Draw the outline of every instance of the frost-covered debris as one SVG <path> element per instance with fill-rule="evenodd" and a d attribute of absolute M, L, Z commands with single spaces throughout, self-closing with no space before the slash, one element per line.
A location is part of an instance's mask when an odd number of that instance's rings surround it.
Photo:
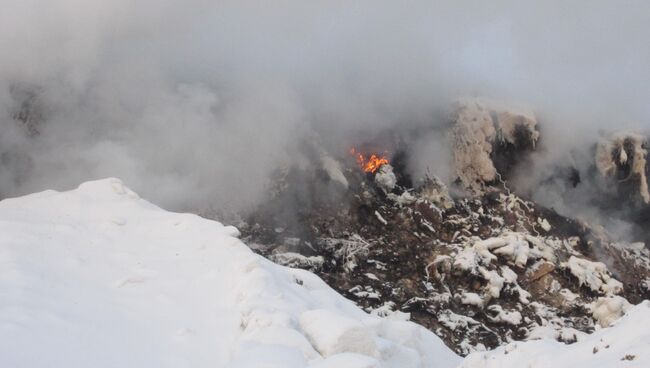
<path fill-rule="evenodd" d="M 319 270 L 323 265 L 325 259 L 321 256 L 305 256 L 301 254 L 292 252 L 279 252 L 270 256 L 269 255 L 269 259 L 278 264 L 289 267 L 305 269 L 312 271 Z"/>
<path fill-rule="evenodd" d="M 507 150 L 524 152 L 535 149 L 536 144 L 540 137 L 535 116 L 532 112 L 524 111 L 517 111 L 506 108 L 492 106 L 485 101 L 474 99 L 463 99 L 458 102 L 452 117 L 454 124 L 451 134 L 455 175 L 463 188 L 473 195 L 483 194 L 489 185 L 495 182 L 501 182 L 512 166 L 512 159 L 509 154 L 505 156 L 499 154 Z"/>
<path fill-rule="evenodd" d="M 514 342 L 490 352 L 479 352 L 469 355 L 458 368 L 517 368 L 521 367 L 542 368 L 572 368 L 579 367 L 602 368 L 625 367 L 650 367 L 650 352 L 648 348 L 650 341 L 650 333 L 647 326 L 650 322 L 650 302 L 646 301 L 631 309 L 628 314 L 616 322 L 613 327 L 599 330 L 591 335 L 581 335 L 576 343 L 568 345 L 549 339 L 525 342 Z"/>
<path fill-rule="evenodd" d="M 454 367 L 461 361 L 434 334 L 413 323 L 369 315 L 338 294 L 311 272 L 276 265 L 254 253 L 239 240 L 237 229 L 193 215 L 167 212 L 141 199 L 115 178 L 85 183 L 75 190 L 61 193 L 49 191 L 0 202 L 0 291 L 0 365 L 4 367 L 259 367 Z"/>
<path fill-rule="evenodd" d="M 591 289 L 592 291 L 604 294 L 615 294 L 620 293 L 623 289 L 623 284 L 619 281 L 613 278 L 609 273 L 605 264 L 601 262 L 593 262 L 573 256 L 571 256 L 567 262 L 561 264 L 561 266 L 569 270 L 579 281 L 580 285 L 584 285 Z"/>
<path fill-rule="evenodd" d="M 374 178 L 360 177 L 346 170 L 352 196 L 349 202 L 329 215 L 326 211 L 304 217 L 313 232 L 312 239 L 301 239 L 302 243 L 311 245 L 305 254 L 324 257 L 323 267 L 316 271 L 331 285 L 369 312 L 386 310 L 385 306 L 409 314 L 412 319 L 438 334 L 458 353 L 467 354 L 481 347 L 492 348 L 512 341 L 550 337 L 566 342 L 575 341 L 580 334 L 592 332 L 600 323 L 600 315 L 590 309 L 599 296 L 617 294 L 631 303 L 638 303 L 645 290 L 637 275 L 650 275 L 650 263 L 645 262 L 643 247 L 607 242 L 606 237 L 594 237 L 583 224 L 560 216 L 508 192 L 492 192 L 480 198 L 452 199 L 444 186 L 436 179 L 429 179 L 417 188 L 402 190 L 398 185 L 387 195 Z M 598 261 L 597 254 L 605 254 L 618 262 L 608 266 Z M 301 235 L 288 230 L 276 237 L 282 239 Z M 264 237 L 263 233 L 248 233 L 248 238 L 255 242 Z M 620 283 L 638 285 L 629 290 Z M 620 280 L 612 276 L 612 266 Z"/>
<path fill-rule="evenodd" d="M 347 239 L 327 238 L 319 238 L 315 240 L 316 245 L 323 249 L 333 252 L 336 259 L 342 262 L 343 268 L 348 272 L 353 271 L 357 266 L 359 260 L 367 257 L 370 251 L 371 244 L 357 234 L 351 234 Z"/>
<path fill-rule="evenodd" d="M 635 133 L 616 133 L 602 140 L 597 146 L 595 159 L 597 168 L 602 176 L 615 178 L 619 183 L 628 182 L 636 182 L 634 186 L 638 196 L 642 199 L 644 203 L 650 204 L 650 190 L 648 184 L 648 175 L 650 175 L 650 166 L 647 157 L 650 144 L 645 136 Z"/>
<path fill-rule="evenodd" d="M 516 110 L 516 111 L 511 108 L 507 108 L 504 110 L 494 112 L 496 116 L 496 125 L 498 133 L 501 139 L 513 145 L 517 145 L 521 144 L 521 139 L 528 139 L 533 147 L 535 146 L 540 137 L 540 133 L 537 126 L 537 120 L 532 111 Z"/>
<path fill-rule="evenodd" d="M 419 191 L 419 200 L 432 204 L 435 208 L 446 209 L 454 208 L 454 202 L 449 193 L 448 187 L 436 177 L 426 177 Z"/>
<path fill-rule="evenodd" d="M 406 321 L 410 320 L 410 314 L 402 312 L 396 309 L 395 303 L 389 301 L 383 305 L 371 310 L 370 313 L 377 316 L 387 318 L 399 320 Z"/>
<path fill-rule="evenodd" d="M 627 261 L 632 262 L 632 265 L 641 268 L 650 268 L 650 250 L 646 247 L 645 243 L 638 242 L 636 243 L 621 243 L 615 242 L 609 244 L 609 247 L 614 249 L 621 254 L 621 257 Z"/>
<path fill-rule="evenodd" d="M 644 245 L 612 242 L 607 234 L 580 221 L 567 218 L 509 191 L 506 175 L 496 175 L 489 181 L 491 169 L 476 164 L 483 162 L 500 174 L 507 174 L 514 164 L 536 146 L 539 134 L 533 115 L 473 102 L 459 106 L 452 130 L 462 148 L 456 170 L 463 167 L 466 182 L 476 184 L 473 196 L 454 198 L 450 193 L 459 194 L 454 186 L 451 191 L 442 181 L 430 174 L 418 182 L 409 177 L 399 160 L 383 165 L 374 173 L 363 172 L 352 159 L 347 167 L 341 158 L 341 170 L 349 185 L 347 190 L 319 197 L 320 192 L 310 192 L 309 206 L 301 206 L 297 214 L 286 219 L 270 215 L 279 208 L 275 199 L 263 204 L 246 222 L 244 240 L 266 245 L 255 250 L 267 256 L 285 252 L 300 253 L 307 257 L 323 257 L 323 266 L 315 271 L 330 285 L 368 312 L 389 316 L 388 310 L 406 313 L 414 321 L 434 332 L 459 354 L 502 345 L 512 341 L 549 337 L 569 343 L 599 327 L 604 317 L 592 308 L 601 296 L 617 295 L 634 305 L 650 295 L 650 257 Z M 293 169 L 293 180 L 285 181 L 286 187 L 276 198 L 286 198 L 289 203 L 304 192 L 300 186 L 307 181 L 309 189 L 324 187 L 331 178 L 320 179 L 306 164 L 306 170 Z M 289 250 L 286 246 L 286 239 L 298 239 Z M 483 137 L 489 145 L 476 144 L 477 137 Z M 278 234 L 272 230 L 279 226 L 286 230 Z"/>
<path fill-rule="evenodd" d="M 490 157 L 493 148 L 492 144 L 496 136 L 496 130 L 489 110 L 483 105 L 477 101 L 460 102 L 452 119 L 455 123 L 452 134 L 454 165 L 458 179 L 468 191 L 475 193 L 483 192 L 485 183 L 494 181 L 498 173 Z"/>
<path fill-rule="evenodd" d="M 515 326 L 519 326 L 522 322 L 522 317 L 521 313 L 515 310 L 511 311 L 504 310 L 500 305 L 492 305 L 487 308 L 490 316 L 489 317 L 493 322 L 500 323 L 506 323 Z"/>

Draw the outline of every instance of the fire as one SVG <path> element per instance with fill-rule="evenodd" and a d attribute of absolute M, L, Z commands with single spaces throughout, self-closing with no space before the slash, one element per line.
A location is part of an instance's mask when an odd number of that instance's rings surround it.
<path fill-rule="evenodd" d="M 389 159 L 385 156 L 380 156 L 374 153 L 373 153 L 368 157 L 364 156 L 361 152 L 359 152 L 354 148 L 350 148 L 350 154 L 354 156 L 358 164 L 363 171 L 367 173 L 373 173 L 377 171 L 381 166 L 385 164 L 389 164 Z"/>

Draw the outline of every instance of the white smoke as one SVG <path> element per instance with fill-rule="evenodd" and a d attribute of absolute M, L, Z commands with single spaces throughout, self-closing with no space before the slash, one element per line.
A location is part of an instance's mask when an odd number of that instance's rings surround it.
<path fill-rule="evenodd" d="M 146 197 L 169 208 L 182 209 L 210 206 L 235 209 L 252 205 L 261 197 L 269 173 L 296 153 L 292 146 L 314 128 L 335 142 L 347 140 L 352 132 L 398 126 L 442 125 L 446 123 L 445 107 L 459 96 L 476 95 L 533 107 L 539 115 L 548 163 L 564 159 L 570 148 L 592 144 L 601 129 L 645 129 L 650 115 L 650 48 L 646 47 L 650 26 L 650 5 L 642 1 L 615 2 L 601 1 L 528 3 L 513 1 L 480 2 L 468 1 L 304 1 L 192 0 L 186 1 L 0 0 L 0 104 L 2 164 L 0 168 L 0 192 L 5 197 L 47 188 L 69 188 L 82 180 L 117 175 Z M 38 90 L 38 105 L 45 118 L 37 136 L 28 139 L 12 119 L 18 102 L 10 90 L 16 86 Z M 447 170 L 440 137 L 428 132 L 413 142 L 417 170 Z"/>

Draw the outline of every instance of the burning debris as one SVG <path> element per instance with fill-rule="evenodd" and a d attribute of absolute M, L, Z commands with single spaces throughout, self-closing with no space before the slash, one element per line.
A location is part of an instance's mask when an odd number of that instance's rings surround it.
<path fill-rule="evenodd" d="M 359 166 L 364 172 L 369 173 L 375 173 L 378 169 L 384 165 L 389 164 L 389 161 L 385 154 L 381 156 L 375 153 L 371 153 L 371 154 L 367 156 L 362 153 L 357 151 L 354 147 L 350 149 L 350 154 L 354 156 Z"/>
<path fill-rule="evenodd" d="M 395 156 L 350 150 L 354 160 L 327 154 L 322 149 L 313 149 L 316 165 L 289 168 L 278 174 L 272 196 L 241 226 L 246 240 L 258 252 L 279 263 L 314 271 L 335 289 L 372 313 L 399 318 L 408 317 L 435 332 L 460 354 L 493 347 L 512 341 L 550 336 L 565 342 L 574 342 L 582 333 L 592 331 L 597 324 L 605 325 L 627 308 L 627 303 L 636 303 L 650 296 L 650 254 L 645 247 L 616 243 L 584 224 L 562 216 L 511 193 L 502 179 L 514 168 L 515 160 L 535 148 L 540 137 L 535 119 L 531 115 L 491 109 L 480 103 L 462 104 L 456 114 L 451 136 L 456 174 L 462 187 L 474 196 L 453 199 L 446 185 L 432 175 L 413 185 L 402 165 L 392 165 L 401 147 L 394 147 Z"/>

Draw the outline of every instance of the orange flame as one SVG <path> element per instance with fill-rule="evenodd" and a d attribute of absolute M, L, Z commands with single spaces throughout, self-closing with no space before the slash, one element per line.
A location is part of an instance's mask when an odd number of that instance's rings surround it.
<path fill-rule="evenodd" d="M 350 154 L 355 156 L 357 163 L 364 172 L 369 173 L 375 173 L 381 166 L 385 164 L 389 164 L 389 159 L 385 156 L 380 156 L 374 153 L 372 153 L 367 159 L 363 154 L 359 152 L 354 148 L 350 148 Z"/>

